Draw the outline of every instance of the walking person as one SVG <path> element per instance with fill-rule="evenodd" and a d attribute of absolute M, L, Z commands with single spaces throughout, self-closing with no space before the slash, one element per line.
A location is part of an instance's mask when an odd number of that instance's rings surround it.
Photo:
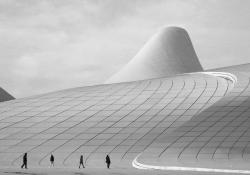
<path fill-rule="evenodd" d="M 28 169 L 27 168 L 27 154 L 26 152 L 23 156 L 23 163 L 21 167 L 22 168 Z"/>
<path fill-rule="evenodd" d="M 51 166 L 55 167 L 54 166 L 54 162 L 55 158 L 54 158 L 53 154 L 51 154 L 50 159 Z"/>
<path fill-rule="evenodd" d="M 81 166 L 81 164 L 84 169 L 85 167 L 83 163 L 83 155 L 80 156 L 80 157 L 79 170 Z"/>
<path fill-rule="evenodd" d="M 106 162 L 108 170 L 110 167 L 111 161 L 109 155 L 106 156 Z"/>

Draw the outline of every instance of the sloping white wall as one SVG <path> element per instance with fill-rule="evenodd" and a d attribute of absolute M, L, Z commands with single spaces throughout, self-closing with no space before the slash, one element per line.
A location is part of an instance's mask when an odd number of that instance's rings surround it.
<path fill-rule="evenodd" d="M 200 71 L 204 71 L 199 61 L 195 52 L 192 44 L 187 32 L 183 29 L 178 27 L 166 27 L 163 28 L 151 38 L 132 60 L 122 69 L 117 73 L 110 78 L 106 83 L 126 82 L 146 79 L 163 77 L 166 76 L 170 76 L 183 73 L 195 72 Z"/>

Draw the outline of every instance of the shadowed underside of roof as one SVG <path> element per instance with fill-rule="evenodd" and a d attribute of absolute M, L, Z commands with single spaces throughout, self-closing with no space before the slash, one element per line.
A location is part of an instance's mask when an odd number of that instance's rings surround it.
<path fill-rule="evenodd" d="M 2 88 L 0 86 L 0 102 L 11 100 L 16 99 L 12 96 Z"/>

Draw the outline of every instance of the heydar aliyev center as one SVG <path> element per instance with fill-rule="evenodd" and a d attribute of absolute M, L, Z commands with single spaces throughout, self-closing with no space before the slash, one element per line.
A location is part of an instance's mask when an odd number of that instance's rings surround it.
<path fill-rule="evenodd" d="M 162 29 L 152 37 L 131 61 L 117 73 L 108 79 L 106 84 L 69 89 L 26 98 L 18 99 L 7 98 L 5 102 L 0 102 L 0 167 L 20 167 L 23 154 L 27 151 L 29 167 L 47 167 L 49 163 L 49 158 L 52 153 L 56 157 L 56 167 L 77 167 L 80 155 L 83 155 L 86 167 L 105 167 L 105 155 L 110 155 L 112 163 L 111 168 L 126 168 L 197 171 L 240 173 L 250 174 L 250 64 L 227 67 L 204 71 L 195 52 L 189 36 L 184 29 L 176 27 L 169 27 Z"/>

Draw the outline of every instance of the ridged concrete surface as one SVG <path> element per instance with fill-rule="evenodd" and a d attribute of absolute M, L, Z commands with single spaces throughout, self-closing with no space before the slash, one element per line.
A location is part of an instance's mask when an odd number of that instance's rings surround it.
<path fill-rule="evenodd" d="M 155 140 L 154 145 L 151 145 L 140 157 L 140 161 L 148 164 L 166 166 L 172 165 L 200 167 L 220 168 L 243 169 L 249 169 L 250 155 L 250 99 L 249 72 L 250 64 L 241 66 L 218 69 L 219 70 L 230 72 L 238 77 L 235 86 L 230 92 L 217 102 L 199 114 L 192 117 L 192 119 L 186 122 L 176 130 L 170 133 L 164 133 Z"/>
<path fill-rule="evenodd" d="M 104 166 L 104 159 L 106 154 L 110 154 L 113 166 L 130 166 L 134 157 L 154 144 L 156 139 L 163 134 L 170 133 L 192 118 L 196 114 L 213 104 L 228 93 L 233 86 L 232 82 L 223 78 L 198 73 L 196 74 L 189 74 L 173 77 L 148 80 L 129 83 L 125 83 L 78 88 L 22 99 L 5 102 L 0 104 L 0 150 L 0 166 L 19 166 L 21 162 L 21 157 L 24 152 L 28 152 L 29 162 L 29 166 L 48 166 L 50 153 L 54 153 L 57 166 L 77 166 L 80 154 L 83 154 L 87 166 Z"/>

